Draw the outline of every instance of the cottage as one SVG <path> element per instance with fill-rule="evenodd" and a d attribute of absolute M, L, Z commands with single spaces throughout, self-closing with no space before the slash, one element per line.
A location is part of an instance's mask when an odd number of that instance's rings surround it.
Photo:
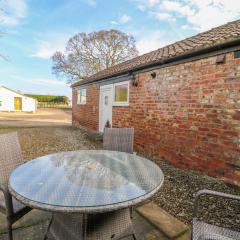
<path fill-rule="evenodd" d="M 134 146 L 136 151 L 146 153 L 155 157 L 162 157 L 172 164 L 181 168 L 198 170 L 212 176 L 217 176 L 235 184 L 240 184 L 240 147 L 239 143 L 240 135 L 240 19 L 175 43 L 109 68 L 87 78 L 72 85 L 73 101 L 73 124 L 92 131 L 102 132 L 107 121 L 114 127 L 133 127 L 135 131 L 135 141 Z"/>
<path fill-rule="evenodd" d="M 11 89 L 4 86 L 0 86 L 0 112 L 3 111 L 18 111 L 35 112 L 37 109 L 37 102 L 35 99 L 28 97 L 21 93 L 17 91 Z"/>

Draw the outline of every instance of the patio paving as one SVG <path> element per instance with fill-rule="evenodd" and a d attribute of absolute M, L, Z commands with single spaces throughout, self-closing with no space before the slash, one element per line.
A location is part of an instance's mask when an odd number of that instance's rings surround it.
<path fill-rule="evenodd" d="M 46 232 L 51 214 L 41 211 L 37 210 L 33 210 L 27 214 L 13 225 L 14 232 L 13 230 L 13 232 L 14 240 L 43 240 L 44 234 Z M 5 220 L 5 216 L 2 214 L 0 214 L 0 239 L 3 240 L 8 240 L 6 227 Z"/>
<path fill-rule="evenodd" d="M 166 215 L 160 214 L 161 209 L 155 209 L 156 205 L 147 203 L 148 204 L 140 206 L 141 211 L 146 211 L 150 212 L 150 215 L 143 217 L 134 210 L 134 219 L 135 229 L 139 239 L 144 240 L 190 240 L 190 233 L 189 228 L 184 229 L 180 229 L 184 234 L 176 235 L 176 221 L 181 225 L 180 228 L 185 225 L 172 217 L 170 223 L 168 217 L 166 219 Z M 33 210 L 16 223 L 14 225 L 14 230 L 13 232 L 14 236 L 14 240 L 43 240 L 45 234 L 47 230 L 51 214 L 47 212 L 37 210 Z M 0 213 L 0 240 L 8 240 L 5 224 L 5 220 L 4 216 Z M 171 232 L 169 236 L 165 232 L 164 234 L 164 229 L 160 230 L 158 224 L 151 224 L 158 219 L 157 221 L 168 223 L 164 226 L 164 223 L 161 227 L 167 228 L 168 233 Z M 127 237 L 123 240 L 131 240 L 131 237 Z M 171 235 L 174 232 L 175 236 Z M 179 225 L 177 229 L 179 230 Z"/>

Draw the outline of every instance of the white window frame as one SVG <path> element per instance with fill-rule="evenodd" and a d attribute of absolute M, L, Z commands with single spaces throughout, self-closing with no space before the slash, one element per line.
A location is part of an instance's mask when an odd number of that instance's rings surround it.
<path fill-rule="evenodd" d="M 129 106 L 129 81 L 125 81 L 121 82 L 113 84 L 113 106 Z M 127 92 L 128 90 L 127 97 L 127 101 L 125 102 L 121 102 L 115 101 L 115 87 L 117 86 L 124 85 L 127 84 Z"/>
<path fill-rule="evenodd" d="M 79 88 L 81 89 L 77 89 L 77 104 L 80 105 L 85 105 L 87 101 L 87 92 L 87 88 Z M 86 101 L 84 102 L 80 102 L 81 98 L 79 96 L 79 92 L 83 90 L 85 90 L 86 92 Z"/>

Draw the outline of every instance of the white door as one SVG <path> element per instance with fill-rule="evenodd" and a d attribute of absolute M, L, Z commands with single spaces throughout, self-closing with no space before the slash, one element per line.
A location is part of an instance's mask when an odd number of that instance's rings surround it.
<path fill-rule="evenodd" d="M 107 85 L 105 86 L 101 86 L 100 89 L 100 102 L 99 127 L 99 131 L 102 132 L 103 132 L 105 126 L 108 120 L 112 127 L 112 87 L 113 89 L 112 85 Z"/>

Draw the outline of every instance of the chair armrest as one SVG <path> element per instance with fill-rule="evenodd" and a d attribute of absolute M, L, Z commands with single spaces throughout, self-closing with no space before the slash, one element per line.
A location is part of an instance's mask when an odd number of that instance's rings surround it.
<path fill-rule="evenodd" d="M 2 191 L 4 195 L 4 198 L 6 206 L 6 210 L 7 216 L 9 216 L 13 215 L 13 208 L 12 197 L 9 191 L 7 186 L 1 183 L 0 184 L 0 191 Z"/>
<path fill-rule="evenodd" d="M 211 195 L 219 197 L 228 198 L 228 199 L 239 200 L 240 202 L 240 194 L 239 196 L 237 195 L 228 194 L 224 193 L 211 190 L 202 190 L 198 191 L 196 195 L 196 199 L 200 197 L 202 195 Z"/>
<path fill-rule="evenodd" d="M 198 204 L 199 200 L 202 195 L 210 195 L 222 198 L 226 198 L 228 199 L 240 201 L 240 196 L 229 194 L 224 193 L 211 190 L 203 189 L 205 190 L 201 190 L 197 192 L 194 203 L 193 217 L 195 218 L 197 214 L 198 208 Z"/>

